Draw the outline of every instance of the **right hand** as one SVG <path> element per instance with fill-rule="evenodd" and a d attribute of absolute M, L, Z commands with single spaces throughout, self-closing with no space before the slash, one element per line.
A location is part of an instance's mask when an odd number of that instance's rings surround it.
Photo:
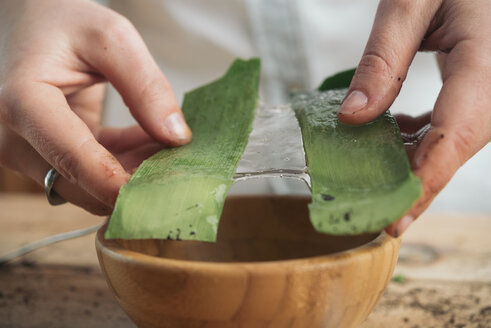
<path fill-rule="evenodd" d="M 0 2 L 0 165 L 5 166 L 33 179 L 42 185 L 44 177 L 51 166 L 61 174 L 54 187 L 63 198 L 93 213 L 102 215 L 111 213 L 120 187 L 129 180 L 129 173 L 145 159 L 164 145 L 177 146 L 191 141 L 191 132 L 185 122 L 171 87 L 153 59 L 137 31 L 128 20 L 116 13 L 91 1 L 79 0 L 18 0 Z M 100 123 L 105 80 L 112 83 L 139 124 L 128 128 L 103 128 Z"/>
<path fill-rule="evenodd" d="M 381 0 L 377 12 L 370 37 L 345 99 L 338 113 L 339 119 L 348 124 L 364 124 L 376 118 L 386 111 L 398 95 L 417 50 L 438 51 L 443 84 L 432 112 L 417 118 L 399 117 L 398 122 L 403 133 L 413 134 L 415 142 L 409 151 L 413 173 L 422 181 L 423 194 L 402 218 L 385 229 L 392 236 L 400 236 L 414 220 L 424 211 L 462 165 L 491 141 L 491 22 L 489 18 L 491 4 L 489 0 L 464 1 L 460 0 Z"/>

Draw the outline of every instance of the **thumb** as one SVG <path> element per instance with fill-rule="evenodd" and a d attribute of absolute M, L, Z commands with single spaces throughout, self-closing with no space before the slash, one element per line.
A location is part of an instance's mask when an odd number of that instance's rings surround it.
<path fill-rule="evenodd" d="M 189 142 L 192 136 L 191 132 L 185 121 L 182 113 L 169 83 L 157 65 L 139 34 L 130 22 L 122 16 L 115 15 L 101 23 L 99 29 L 95 36 L 81 43 L 79 53 L 84 55 L 86 61 L 109 80 L 119 92 L 134 117 L 148 134 L 156 140 L 164 144 L 175 146 Z"/>
<path fill-rule="evenodd" d="M 394 0 L 382 0 L 379 5 L 372 30 L 361 60 L 356 71 L 345 99 L 338 112 L 338 116 L 341 121 L 348 124 L 362 124 L 373 120 L 387 110 L 393 102 L 398 94 L 405 78 L 411 61 L 418 50 L 431 21 L 435 14 L 441 1 L 416 1 Z"/>

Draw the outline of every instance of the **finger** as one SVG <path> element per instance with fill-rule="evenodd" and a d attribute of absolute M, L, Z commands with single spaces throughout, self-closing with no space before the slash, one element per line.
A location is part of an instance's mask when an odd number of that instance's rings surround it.
<path fill-rule="evenodd" d="M 94 134 L 96 132 L 101 123 L 102 106 L 105 89 L 105 83 L 98 83 L 88 87 L 84 88 L 72 94 L 66 95 L 67 102 L 72 110 L 74 112 L 81 118 Z"/>
<path fill-rule="evenodd" d="M 155 142 L 155 140 L 144 131 L 141 126 L 137 125 L 123 128 L 106 127 L 100 128 L 97 132 L 97 139 L 100 144 L 113 153 L 121 153 L 141 146 L 148 143 Z"/>
<path fill-rule="evenodd" d="M 135 171 L 142 162 L 159 151 L 164 147 L 163 145 L 154 141 L 154 142 L 142 145 L 138 147 L 117 155 L 118 160 L 127 172 L 134 173 Z"/>
<path fill-rule="evenodd" d="M 132 173 L 140 165 L 142 161 L 164 148 L 162 144 L 157 142 L 147 134 L 139 125 L 136 125 L 125 128 L 103 128 L 99 131 L 97 139 L 103 146 L 114 154 L 126 171 Z"/>
<path fill-rule="evenodd" d="M 385 228 L 386 233 L 393 237 L 397 238 L 401 236 L 414 221 L 416 219 L 410 215 L 406 215 L 392 224 Z"/>
<path fill-rule="evenodd" d="M 481 54 L 481 47 L 471 42 L 466 42 L 458 45 L 448 55 L 444 77 L 444 83 L 434 109 L 431 128 L 418 148 L 413 161 L 414 173 L 421 179 L 423 188 L 423 196 L 410 210 L 405 217 L 388 228 L 388 233 L 401 234 L 408 226 L 407 222 L 418 217 L 429 205 L 434 198 L 450 180 L 460 166 L 491 140 L 491 96 L 491 69 L 487 58 Z"/>
<path fill-rule="evenodd" d="M 361 124 L 366 123 L 376 118 L 388 109 L 398 94 L 405 78 L 410 64 L 417 51 L 435 13 L 440 5 L 441 0 L 431 1 L 382 0 L 379 5 L 373 27 L 367 44 L 360 62 L 353 78 L 346 97 L 338 112 L 339 119 L 348 124 Z"/>
<path fill-rule="evenodd" d="M 72 183 L 78 185 L 107 206 L 112 207 L 116 199 L 120 187 L 129 180 L 129 176 L 114 157 L 103 147 L 97 142 L 89 129 L 70 109 L 62 92 L 57 88 L 47 84 L 35 82 L 21 83 L 22 86 L 9 86 L 8 98 L 6 106 L 1 108 L 2 118 L 15 132 L 28 141 L 41 156 L 62 175 Z"/>
<path fill-rule="evenodd" d="M 51 167 L 26 141 L 16 134 L 0 127 L 0 159 L 2 159 L 2 165 L 21 174 L 30 178 L 42 186 L 44 185 L 44 177 Z M 107 215 L 111 212 L 110 208 L 90 195 L 78 186 L 72 184 L 61 175 L 56 181 L 53 188 L 61 197 L 69 202 L 81 207 L 90 212 L 97 215 Z"/>
<path fill-rule="evenodd" d="M 444 70 L 447 56 L 447 54 L 443 53 L 437 53 L 436 60 L 437 58 L 437 63 L 441 74 Z"/>
<path fill-rule="evenodd" d="M 185 121 L 179 106 L 169 83 L 158 67 L 135 28 L 125 19 L 120 16 L 113 16 L 112 20 L 105 17 L 91 39 L 85 40 L 86 44 L 80 44 L 80 52 L 88 63 L 103 74 L 115 87 L 121 95 L 135 118 L 147 132 L 156 140 L 168 145 L 180 145 L 190 141 L 192 134 Z"/>

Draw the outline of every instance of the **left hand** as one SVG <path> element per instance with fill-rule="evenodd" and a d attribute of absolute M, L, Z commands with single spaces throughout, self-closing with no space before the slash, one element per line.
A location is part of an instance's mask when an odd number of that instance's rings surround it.
<path fill-rule="evenodd" d="M 111 213 L 121 186 L 127 182 L 133 169 L 145 158 L 163 146 L 176 146 L 190 142 L 192 136 L 169 83 L 153 58 L 138 32 L 129 20 L 115 12 L 92 1 L 80 0 L 16 0 L 0 2 L 0 164 L 32 179 L 42 185 L 47 171 L 54 167 L 60 175 L 53 187 L 62 198 L 95 214 L 105 215 Z M 119 129 L 101 127 L 101 112 L 105 81 L 112 83 L 139 124 L 132 127 Z"/>
<path fill-rule="evenodd" d="M 390 235 L 398 236 L 424 211 L 462 165 L 491 140 L 491 21 L 489 17 L 491 2 L 487 0 L 464 1 L 460 0 L 382 0 L 379 5 L 373 28 L 362 58 L 350 86 L 347 96 L 338 113 L 339 120 L 349 124 L 361 124 L 371 121 L 387 110 L 398 95 L 412 60 L 418 50 L 439 51 L 439 60 L 443 81 L 443 85 L 431 115 L 431 124 L 429 115 L 415 119 L 400 116 L 398 121 L 403 132 L 407 129 L 415 131 L 430 122 L 429 128 L 414 152 L 411 163 L 414 174 L 422 180 L 423 195 L 411 209 L 398 221 L 385 229 Z"/>
<path fill-rule="evenodd" d="M 165 147 L 162 143 L 157 142 L 145 132 L 141 126 L 137 125 L 125 128 L 104 127 L 98 124 L 101 115 L 104 84 L 97 84 L 89 88 L 90 92 L 85 92 L 85 96 L 91 95 L 90 118 L 88 114 L 86 119 L 89 123 L 93 118 L 93 124 L 90 124 L 91 130 L 98 142 L 112 154 L 126 172 L 132 174 L 143 160 Z M 38 152 L 24 139 L 12 131 L 0 125 L 0 140 L 4 140 L 9 146 L 8 156 L 4 156 L 6 162 L 13 161 L 5 164 L 10 167 L 15 167 L 30 176 L 35 177 L 49 169 L 49 166 Z M 68 179 L 57 179 L 57 192 L 61 192 L 71 203 L 84 208 L 90 212 L 99 215 L 107 215 L 111 213 L 111 208 L 95 198 L 82 188 L 75 188 Z M 0 154 L 7 149 L 0 147 Z M 78 108 L 72 101 L 73 108 Z M 90 111 L 79 111 L 84 114 Z M 84 102 L 89 98 L 83 98 Z"/>

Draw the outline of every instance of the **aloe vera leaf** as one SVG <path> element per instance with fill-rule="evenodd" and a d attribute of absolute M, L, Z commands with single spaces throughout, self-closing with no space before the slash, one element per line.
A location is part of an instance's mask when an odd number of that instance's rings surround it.
<path fill-rule="evenodd" d="M 356 234 L 379 231 L 402 216 L 420 196 L 422 191 L 420 180 L 412 174 L 397 123 L 388 111 L 377 119 L 363 126 L 352 126 L 341 123 L 338 119 L 336 113 L 348 89 L 337 89 L 324 92 L 314 91 L 295 94 L 292 105 L 301 128 L 307 165 L 312 185 L 312 202 L 309 207 L 311 221 L 315 229 L 320 232 L 339 235 Z"/>
<path fill-rule="evenodd" d="M 154 238 L 159 239 L 215 241 L 218 224 L 226 195 L 233 182 L 233 176 L 238 162 L 248 141 L 258 97 L 258 87 L 260 71 L 260 62 L 257 58 L 246 61 L 237 59 L 222 78 L 188 93 L 184 97 L 182 109 L 187 121 L 193 132 L 193 141 L 189 144 L 181 147 L 164 149 L 142 163 L 129 182 L 121 188 L 116 204 L 105 235 L 106 238 L 141 239 Z"/>
<path fill-rule="evenodd" d="M 352 68 L 338 73 L 325 79 L 321 85 L 318 88 L 319 91 L 326 91 L 336 89 L 346 88 L 350 86 L 349 85 L 356 70 L 356 68 Z"/>

